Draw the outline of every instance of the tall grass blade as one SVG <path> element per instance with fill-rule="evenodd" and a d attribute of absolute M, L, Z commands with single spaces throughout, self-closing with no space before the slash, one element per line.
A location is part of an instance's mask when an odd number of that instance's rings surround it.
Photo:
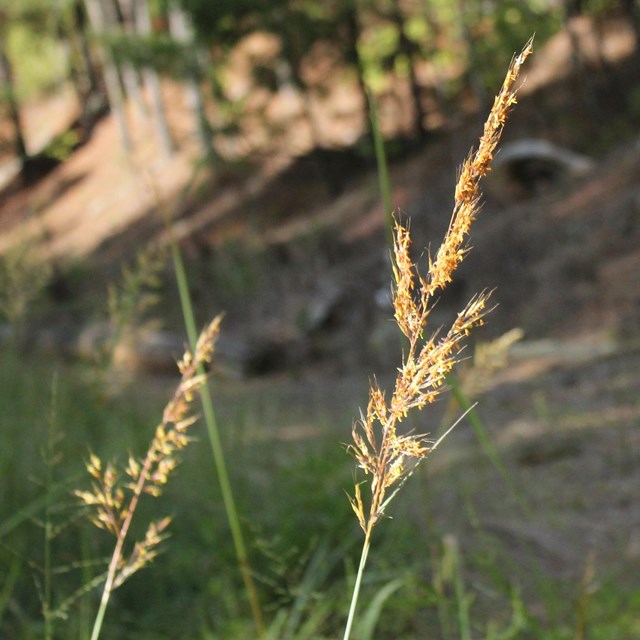
<path fill-rule="evenodd" d="M 454 586 L 457 609 L 457 614 L 459 634 L 460 640 L 471 640 L 471 631 L 468 600 L 465 590 L 460 555 L 457 542 L 451 535 L 444 538 L 444 562 L 449 565 Z"/>
<path fill-rule="evenodd" d="M 304 575 L 298 588 L 298 594 L 293 604 L 278 640 L 298 640 L 309 637 L 313 628 L 317 626 L 327 613 L 323 606 L 309 614 L 309 604 L 314 593 L 325 580 L 332 570 L 344 556 L 346 547 L 352 543 L 349 541 L 330 552 L 326 541 L 317 546 L 309 563 L 305 570 Z M 302 620 L 305 615 L 307 616 L 303 624 Z"/>
<path fill-rule="evenodd" d="M 203 411 L 203 415 L 212 450 L 219 484 L 239 566 L 249 601 L 259 638 L 265 639 L 265 628 L 257 591 L 253 578 L 228 471 L 212 400 L 208 388 L 205 384 L 199 390 Z M 172 255 L 186 331 L 191 348 L 195 348 L 197 337 L 197 328 L 183 259 L 177 242 L 171 231 L 170 223 L 168 220 Z"/>
<path fill-rule="evenodd" d="M 54 466 L 57 461 L 56 444 L 57 436 L 58 382 L 58 375 L 55 371 L 52 379 L 51 408 L 48 423 L 46 448 L 42 455 L 46 471 L 45 480 L 45 494 L 47 498 L 44 513 L 44 525 L 43 600 L 44 636 L 45 640 L 53 640 L 53 618 L 51 614 L 52 604 L 52 544 L 54 536 L 54 525 L 52 519 L 52 512 L 53 504 L 50 490 L 53 484 L 53 476 Z"/>
<path fill-rule="evenodd" d="M 13 561 L 9 570 L 4 579 L 4 584 L 0 593 L 0 629 L 2 625 L 2 620 L 16 583 L 20 573 L 21 563 L 20 559 L 16 557 Z"/>
<path fill-rule="evenodd" d="M 47 504 L 55 497 L 67 492 L 80 481 L 83 475 L 77 473 L 77 475 L 52 485 L 47 493 L 33 500 L 12 515 L 0 524 L 0 540 L 18 527 L 23 523 L 30 520 L 37 514 L 46 508 Z"/>
<path fill-rule="evenodd" d="M 362 616 L 361 620 L 356 633 L 357 640 L 373 640 L 373 635 L 385 603 L 391 595 L 397 591 L 402 586 L 405 581 L 401 578 L 397 578 L 389 582 L 379 589 L 366 610 Z"/>
<path fill-rule="evenodd" d="M 389 246 L 393 246 L 393 228 L 394 224 L 391 191 L 391 187 L 384 141 L 379 125 L 377 110 L 377 102 L 374 95 L 371 91 L 367 91 L 367 99 L 369 107 L 369 114 L 374 147 L 379 185 L 384 212 L 385 226 Z"/>
<path fill-rule="evenodd" d="M 501 456 L 489 437 L 484 423 L 472 404 L 464 393 L 455 375 L 451 375 L 447 377 L 447 382 L 454 397 L 460 406 L 465 412 L 472 427 L 475 435 L 483 450 L 502 478 L 512 494 L 514 498 L 527 516 L 531 515 L 530 509 L 524 493 L 520 490 L 502 460 Z"/>
<path fill-rule="evenodd" d="M 354 620 L 363 576 L 370 547 L 370 531 L 368 531 L 363 544 L 358 570 L 355 582 L 353 589 L 347 621 L 343 638 L 343 640 L 349 640 Z"/>

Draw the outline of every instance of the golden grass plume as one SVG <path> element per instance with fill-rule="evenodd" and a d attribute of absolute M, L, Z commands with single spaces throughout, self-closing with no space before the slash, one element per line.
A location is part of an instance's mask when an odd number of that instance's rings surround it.
<path fill-rule="evenodd" d="M 130 553 L 125 558 L 124 545 L 135 512 L 142 494 L 158 497 L 178 463 L 177 453 L 189 443 L 188 429 L 197 420 L 192 411 L 194 395 L 207 378 L 198 372 L 212 359 L 221 321 L 219 315 L 201 333 L 193 353 L 187 350 L 178 365 L 181 373 L 181 379 L 172 397 L 164 409 L 162 419 L 158 426 L 144 458 L 136 458 L 131 454 L 123 474 L 113 463 L 104 464 L 97 455 L 91 454 L 86 468 L 94 480 L 90 490 L 79 490 L 74 493 L 91 511 L 91 520 L 98 527 L 106 530 L 115 536 L 116 544 L 108 571 L 103 594 L 103 602 L 108 601 L 109 594 L 134 573 L 150 562 L 157 555 L 159 543 L 166 537 L 165 531 L 170 522 L 170 518 L 162 518 L 149 524 L 143 540 L 135 543 Z"/>
<path fill-rule="evenodd" d="M 369 497 L 365 505 L 360 483 L 356 483 L 352 506 L 367 540 L 400 485 L 418 462 L 438 445 L 429 444 L 426 436 L 411 433 L 399 434 L 398 427 L 411 409 L 420 409 L 433 402 L 445 388 L 445 378 L 458 362 L 464 341 L 472 329 L 482 324 L 487 313 L 489 293 L 483 292 L 473 297 L 445 333 L 437 331 L 425 338 L 425 333 L 434 295 L 452 282 L 452 275 L 470 249 L 467 243 L 470 228 L 479 211 L 480 179 L 488 172 L 510 109 L 516 102 L 516 83 L 521 67 L 532 51 L 531 39 L 519 55 L 512 59 L 503 84 L 494 101 L 476 151 L 469 154 L 461 168 L 456 186 L 453 211 L 448 230 L 434 258 L 430 256 L 428 273 L 423 278 L 410 255 L 410 234 L 408 228 L 397 222 L 394 229 L 393 266 L 393 301 L 395 321 L 409 343 L 390 398 L 374 383 L 370 389 L 367 411 L 353 427 L 350 449 L 358 465 L 369 479 Z"/>

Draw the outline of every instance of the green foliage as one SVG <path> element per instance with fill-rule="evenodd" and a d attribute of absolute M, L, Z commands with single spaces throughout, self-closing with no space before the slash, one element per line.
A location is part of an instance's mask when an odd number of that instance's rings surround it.
<path fill-rule="evenodd" d="M 154 34 L 148 37 L 144 37 L 118 32 L 111 32 L 103 37 L 102 41 L 108 46 L 116 63 L 131 62 L 138 68 L 149 67 L 154 68 L 159 72 L 175 79 L 182 79 L 193 72 L 191 57 L 191 51 L 182 44 L 176 41 L 166 34 Z"/>
<path fill-rule="evenodd" d="M 473 52 L 469 59 L 469 66 L 480 73 L 485 87 L 493 87 L 499 82 L 501 75 L 501 62 L 519 48 L 523 42 L 535 32 L 537 45 L 546 41 L 561 26 L 562 12 L 551 8 L 545 3 L 520 2 L 516 0 L 507 0 L 499 2 L 482 2 L 475 0 L 467 3 L 466 25 L 473 43 Z"/>
<path fill-rule="evenodd" d="M 70 158 L 80 141 L 80 137 L 77 131 L 72 130 L 68 130 L 57 136 L 51 141 L 43 151 L 42 155 L 55 160 L 59 162 L 63 162 Z"/>
<path fill-rule="evenodd" d="M 58 88 L 66 77 L 66 70 L 64 57 L 60 46 L 52 32 L 38 28 L 34 29 L 33 25 L 23 22 L 13 21 L 8 24 L 8 52 L 14 67 L 16 95 L 19 101 L 29 100 Z"/>
<path fill-rule="evenodd" d="M 342 488 L 350 484 L 350 462 L 337 446 L 339 424 L 347 424 L 350 409 L 334 405 L 331 416 L 317 412 L 308 401 L 291 402 L 291 385 L 280 382 L 265 387 L 221 389 L 217 395 L 225 428 L 224 438 L 243 436 L 232 449 L 232 480 L 239 489 L 240 512 L 248 514 L 252 557 L 269 624 L 270 638 L 317 639 L 338 636 L 346 609 L 343 562 L 353 562 L 358 538 Z M 80 483 L 89 441 L 106 456 L 121 456 L 145 446 L 167 394 L 156 383 L 139 382 L 137 389 L 106 401 L 88 384 L 82 369 L 5 351 L 0 358 L 0 428 L 5 446 L 0 448 L 0 606 L 7 596 L 21 607 L 22 620 L 16 618 L 14 608 L 6 608 L 0 622 L 0 637 L 41 637 L 41 612 L 34 581 L 41 583 L 44 511 L 48 500 L 53 508 L 52 521 L 62 523 L 77 510 L 68 496 Z M 473 553 L 466 544 L 459 549 L 458 566 L 464 570 L 464 587 L 456 594 L 454 569 L 437 554 L 429 557 L 429 544 L 410 508 L 394 511 L 394 522 L 387 523 L 373 553 L 370 580 L 365 584 L 371 617 L 364 606 L 362 621 L 377 619 L 373 638 L 395 640 L 429 636 L 437 640 L 461 637 L 458 618 L 460 602 L 469 602 L 472 637 L 499 639 L 569 640 L 574 637 L 576 583 L 542 577 L 560 611 L 555 623 L 537 619 L 518 583 L 527 584 L 528 577 L 504 560 L 499 541 L 476 535 Z M 165 497 L 175 520 L 165 553 L 145 573 L 133 578 L 117 596 L 105 638 L 209 637 L 236 640 L 254 637 L 227 530 L 211 484 L 213 480 L 207 447 L 195 446 L 188 453 Z M 590 636 L 597 640 L 624 640 L 637 636 L 638 594 L 631 573 L 596 582 L 585 611 Z M 100 572 L 89 561 L 105 553 L 102 536 L 79 530 L 76 522 L 52 539 L 53 610 Z M 445 511 L 459 511 L 456 485 L 463 474 L 477 473 L 482 464 L 466 459 L 431 480 L 430 491 L 443 502 L 437 519 L 439 528 L 456 526 Z M 65 437 L 55 446 L 62 459 L 55 465 L 53 485 L 45 490 L 42 451 L 47 442 L 52 401 L 51 377 L 58 368 L 56 424 Z M 302 424 L 316 424 L 319 438 L 299 443 L 279 440 L 273 430 Z M 58 638 L 76 637 L 81 607 L 77 603 L 54 625 Z M 428 581 L 440 571 L 443 588 L 435 590 Z M 448 621 L 444 628 L 438 620 L 439 607 Z M 316 399 L 319 407 L 330 407 L 328 399 Z M 358 630 L 367 638 L 369 626 Z"/>
<path fill-rule="evenodd" d="M 28 313 L 32 311 L 32 306 L 41 294 L 51 277 L 52 270 L 50 264 L 40 256 L 40 249 L 35 240 L 28 240 L 10 248 L 0 256 L 0 318 L 9 323 L 13 330 L 14 336 L 19 336 L 21 332 Z"/>

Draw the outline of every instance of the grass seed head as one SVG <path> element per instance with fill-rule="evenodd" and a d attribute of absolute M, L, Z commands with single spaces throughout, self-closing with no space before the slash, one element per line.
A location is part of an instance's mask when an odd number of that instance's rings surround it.
<path fill-rule="evenodd" d="M 460 170 L 455 190 L 453 210 L 448 230 L 435 256 L 430 256 L 428 273 L 423 278 L 410 255 L 411 238 L 408 228 L 396 221 L 394 228 L 393 263 L 393 303 L 395 320 L 399 329 L 410 342 L 397 375 L 393 391 L 389 400 L 376 384 L 371 385 L 366 415 L 353 426 L 353 443 L 349 448 L 357 463 L 369 478 L 369 503 L 365 506 L 360 483 L 355 483 L 355 496 L 349 500 L 367 539 L 402 483 L 430 450 L 424 435 L 398 434 L 398 428 L 411 409 L 420 409 L 435 401 L 446 388 L 446 378 L 460 359 L 465 340 L 473 330 L 483 324 L 488 308 L 489 292 L 475 295 L 457 315 L 447 332 L 435 331 L 428 338 L 424 336 L 435 293 L 445 288 L 452 280 L 453 274 L 470 249 L 467 243 L 470 228 L 479 211 L 480 193 L 480 179 L 488 172 L 510 109 L 516 102 L 516 82 L 522 65 L 533 50 L 531 39 L 519 55 L 513 58 L 486 122 L 477 150 L 468 155 Z M 387 498 L 387 491 L 393 487 L 394 491 Z"/>
<path fill-rule="evenodd" d="M 76 491 L 75 495 L 91 510 L 90 520 L 98 527 L 106 530 L 117 538 L 116 550 L 109 569 L 111 590 L 123 583 L 127 578 L 150 562 L 158 553 L 157 546 L 167 536 L 163 533 L 170 521 L 169 517 L 150 523 L 144 539 L 136 543 L 126 561 L 122 554 L 122 546 L 140 498 L 144 494 L 158 497 L 178 464 L 177 452 L 185 447 L 191 439 L 186 434 L 197 418 L 191 411 L 195 392 L 206 382 L 206 376 L 202 372 L 202 367 L 211 361 L 219 331 L 221 317 L 216 317 L 201 333 L 193 353 L 187 351 L 179 363 L 181 378 L 172 397 L 165 407 L 161 422 L 156 428 L 145 457 L 138 459 L 130 454 L 123 473 L 112 463 L 103 464 L 99 457 L 92 453 L 86 466 L 88 472 L 95 481 L 89 491 Z"/>

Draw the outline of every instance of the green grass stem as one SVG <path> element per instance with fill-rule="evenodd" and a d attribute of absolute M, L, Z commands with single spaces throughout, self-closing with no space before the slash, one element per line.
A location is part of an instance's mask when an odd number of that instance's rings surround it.
<path fill-rule="evenodd" d="M 219 430 L 211 397 L 208 387 L 204 385 L 199 389 L 203 410 L 203 415 L 211 446 L 225 510 L 231 532 L 236 555 L 249 601 L 255 625 L 260 639 L 266 638 L 262 612 L 255 583 L 252 574 L 237 508 L 232 489 Z M 178 244 L 173 235 L 169 224 L 172 255 L 186 331 L 191 348 L 195 348 L 198 332 L 183 259 Z M 205 374 L 203 369 L 199 374 Z"/>
<path fill-rule="evenodd" d="M 527 501 L 523 492 L 519 489 L 508 470 L 504 464 L 498 451 L 489 438 L 486 428 L 481 418 L 468 398 L 462 389 L 455 374 L 447 377 L 447 383 L 450 387 L 452 394 L 464 412 L 472 426 L 475 435 L 483 450 L 506 484 L 514 498 L 522 509 L 525 515 L 531 516 L 531 512 Z"/>
<path fill-rule="evenodd" d="M 375 629 L 383 609 L 385 603 L 391 595 L 403 586 L 404 582 L 404 578 L 396 578 L 381 587 L 372 600 L 366 611 L 362 616 L 361 622 L 358 626 L 358 631 L 357 636 L 359 640 L 373 640 Z"/>
<path fill-rule="evenodd" d="M 363 576 L 370 548 L 371 528 L 365 536 L 365 538 L 362 549 L 360 561 L 353 590 L 347 621 L 344 633 L 343 640 L 349 640 L 354 620 Z"/>
<path fill-rule="evenodd" d="M 460 554 L 455 540 L 445 540 L 446 553 L 450 555 L 449 561 L 452 566 L 452 579 L 454 584 L 454 588 L 457 607 L 457 614 L 459 634 L 460 640 L 471 640 L 471 630 L 469 612 L 468 599 L 465 592 L 464 582 L 462 572 Z"/>
<path fill-rule="evenodd" d="M 384 211 L 385 228 L 389 246 L 393 247 L 393 228 L 394 224 L 391 191 L 391 186 L 385 149 L 384 140 L 379 125 L 377 113 L 377 101 L 371 91 L 367 91 L 367 95 L 374 148 L 380 192 Z"/>
<path fill-rule="evenodd" d="M 43 599 L 44 635 L 45 640 L 53 640 L 53 618 L 51 614 L 52 596 L 52 543 L 54 535 L 52 517 L 53 504 L 51 498 L 51 488 L 53 484 L 53 471 L 56 460 L 56 433 L 58 390 L 58 375 L 55 371 L 52 380 L 52 391 L 51 410 L 48 423 L 47 442 L 46 449 L 43 454 L 46 472 L 45 481 L 45 495 L 47 499 L 45 504 L 44 521 Z"/>
<path fill-rule="evenodd" d="M 253 577 L 235 500 L 231 484 L 213 403 L 207 386 L 203 385 L 199 389 L 204 418 L 211 447 L 218 481 L 239 567 L 249 602 L 255 626 L 260 640 L 266 640 L 265 627 L 257 590 Z M 184 323 L 190 347 L 193 351 L 197 340 L 198 331 L 184 263 L 174 231 L 170 214 L 162 205 L 159 194 L 152 180 L 149 180 L 149 186 L 155 196 L 159 211 L 162 213 L 167 230 Z M 196 185 L 198 176 L 207 163 L 205 158 L 196 165 L 188 182 L 181 192 L 174 209 L 179 210 L 183 205 L 187 195 Z M 205 374 L 204 370 L 200 370 L 198 374 Z"/>
<path fill-rule="evenodd" d="M 2 619 L 12 596 L 15 585 L 20 574 L 21 564 L 20 558 L 15 557 L 8 572 L 4 575 L 4 583 L 0 592 L 0 629 L 1 627 Z"/>

